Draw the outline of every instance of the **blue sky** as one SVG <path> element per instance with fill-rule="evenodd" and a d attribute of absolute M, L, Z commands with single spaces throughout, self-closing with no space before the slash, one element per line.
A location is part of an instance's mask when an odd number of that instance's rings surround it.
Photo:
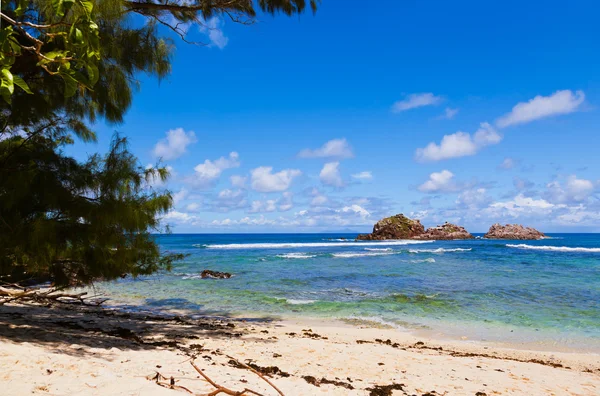
<path fill-rule="evenodd" d="M 106 149 L 113 130 L 130 137 L 131 147 L 145 166 L 161 161 L 172 168 L 173 178 L 165 185 L 153 185 L 174 192 L 176 207 L 165 219 L 176 232 L 308 232 L 348 230 L 366 231 L 381 217 L 401 212 L 422 220 L 427 227 L 448 220 L 465 226 L 472 232 L 485 231 L 493 222 L 520 222 L 550 232 L 600 231 L 600 126 L 600 28 L 597 23 L 600 4 L 591 1 L 563 2 L 546 1 L 462 2 L 425 1 L 343 2 L 324 0 L 317 14 L 290 18 L 261 16 L 254 25 L 244 26 L 221 19 L 208 20 L 206 29 L 190 28 L 188 39 L 206 42 L 207 46 L 194 46 L 178 41 L 171 75 L 160 83 L 140 75 L 142 86 L 122 125 L 96 125 L 100 138 L 98 144 L 78 144 L 73 150 L 78 156 Z"/>

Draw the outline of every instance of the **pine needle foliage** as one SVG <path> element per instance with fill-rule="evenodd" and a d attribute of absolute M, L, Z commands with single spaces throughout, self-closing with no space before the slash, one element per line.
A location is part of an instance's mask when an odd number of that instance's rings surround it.
<path fill-rule="evenodd" d="M 48 137 L 54 135 L 60 136 L 61 132 L 47 129 L 61 129 L 53 126 L 44 126 L 46 130 L 41 135 L 14 136 L 0 142 L 0 165 L 3 169 L 0 187 L 0 274 L 9 275 L 11 281 L 34 278 L 50 280 L 58 285 L 86 284 L 99 279 L 114 279 L 126 274 L 139 275 L 150 274 L 160 269 L 170 269 L 172 261 L 183 257 L 161 253 L 150 231 L 158 232 L 161 228 L 159 220 L 172 206 L 171 194 L 154 191 L 148 184 L 155 176 L 165 180 L 168 175 L 165 170 L 145 169 L 139 166 L 136 158 L 128 151 L 126 139 L 118 135 L 114 137 L 109 151 L 105 156 L 95 155 L 82 163 L 62 154 L 60 139 Z"/>

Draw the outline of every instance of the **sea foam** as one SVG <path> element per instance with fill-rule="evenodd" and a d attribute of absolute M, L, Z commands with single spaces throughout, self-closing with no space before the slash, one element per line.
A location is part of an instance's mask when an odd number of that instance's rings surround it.
<path fill-rule="evenodd" d="M 469 248 L 452 248 L 448 249 L 442 248 L 438 248 L 436 249 L 409 249 L 410 254 L 411 253 L 437 253 L 458 252 L 463 252 L 470 251 L 473 249 Z"/>
<path fill-rule="evenodd" d="M 535 250 L 552 251 L 563 252 L 574 252 L 595 253 L 600 253 L 600 248 L 571 247 L 559 246 L 542 246 L 522 244 L 508 244 L 505 246 L 512 248 L 524 249 Z"/>
<path fill-rule="evenodd" d="M 434 241 L 394 240 L 392 241 L 366 242 L 326 242 L 304 243 L 256 243 L 234 244 L 211 244 L 203 246 L 208 249 L 273 249 L 296 248 L 332 247 L 341 246 L 396 246 L 416 244 L 430 243 Z"/>
<path fill-rule="evenodd" d="M 362 257 L 381 256 L 390 255 L 394 254 L 394 252 L 388 251 L 384 252 L 347 252 L 333 253 L 332 256 L 338 258 L 351 258 Z"/>
<path fill-rule="evenodd" d="M 286 303 L 292 305 L 301 305 L 312 304 L 318 301 L 316 300 L 309 300 L 291 299 L 286 299 Z"/>
<path fill-rule="evenodd" d="M 317 257 L 314 255 L 302 253 L 287 253 L 283 254 L 280 254 L 276 256 L 280 258 L 291 259 L 305 259 Z"/>

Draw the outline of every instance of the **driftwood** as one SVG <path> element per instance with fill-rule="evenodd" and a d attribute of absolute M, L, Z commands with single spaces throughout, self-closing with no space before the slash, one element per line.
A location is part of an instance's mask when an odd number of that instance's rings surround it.
<path fill-rule="evenodd" d="M 216 390 L 202 395 L 203 396 L 215 396 L 222 393 L 231 396 L 243 396 L 248 395 L 265 396 L 260 393 L 250 389 L 246 388 L 242 390 L 238 391 L 230 389 L 218 384 L 214 381 L 201 369 L 195 364 L 194 360 L 190 361 L 191 366 Z M 155 374 L 147 376 L 146 379 L 153 381 L 158 385 L 165 388 L 170 389 L 184 391 L 190 394 L 201 396 L 187 388 L 176 384 L 176 381 L 174 377 L 167 378 L 157 371 Z M 229 356 L 228 357 L 236 361 L 241 366 L 246 368 L 257 375 L 266 382 L 282 396 L 284 395 L 274 384 L 253 368 Z"/>
<path fill-rule="evenodd" d="M 204 396 L 214 396 L 223 393 L 227 395 L 234 396 L 241 396 L 251 394 L 260 396 L 264 396 L 257 392 L 250 389 L 246 388 L 240 391 L 235 391 L 222 386 L 217 384 L 211 379 L 192 361 L 190 363 L 199 374 L 216 389 Z M 230 358 L 238 362 L 242 366 L 248 369 L 257 375 L 266 382 L 282 396 L 284 395 L 274 384 L 263 376 L 263 375 L 247 365 L 238 361 L 238 360 L 228 356 Z"/>
<path fill-rule="evenodd" d="M 228 355 L 226 356 L 231 359 L 232 359 L 238 364 L 254 373 L 266 382 L 272 387 L 280 394 L 278 395 L 284 396 L 283 392 L 279 389 L 270 381 L 260 373 L 253 368 L 246 364 L 241 362 L 234 358 Z"/>
<path fill-rule="evenodd" d="M 24 288 L 17 285 L 10 285 L 6 286 L 0 286 L 0 306 L 13 301 L 31 301 L 47 303 L 57 302 L 66 303 L 79 303 L 85 305 L 93 305 L 98 306 L 107 300 L 105 299 L 93 299 L 99 296 L 87 296 L 87 292 L 78 293 L 74 294 L 70 293 L 62 292 L 65 288 L 52 288 L 48 289 L 32 288 Z"/>

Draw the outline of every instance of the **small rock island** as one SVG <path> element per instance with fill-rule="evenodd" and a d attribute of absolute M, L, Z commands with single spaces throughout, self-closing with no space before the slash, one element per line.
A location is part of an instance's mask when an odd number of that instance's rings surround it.
<path fill-rule="evenodd" d="M 374 226 L 372 234 L 361 234 L 357 236 L 357 240 L 376 240 L 399 239 L 436 240 L 473 239 L 474 237 L 462 227 L 447 222 L 443 225 L 429 228 L 426 230 L 419 220 L 414 220 L 407 217 L 402 214 L 397 215 L 385 218 L 377 222 Z"/>
<path fill-rule="evenodd" d="M 475 237 L 467 231 L 464 227 L 452 224 L 452 223 L 447 222 L 444 224 L 439 226 L 433 227 L 428 228 L 424 233 L 412 239 L 433 240 L 447 240 L 468 239 L 472 239 Z"/>
<path fill-rule="evenodd" d="M 545 238 L 545 234 L 533 228 L 524 226 L 517 224 L 509 224 L 503 225 L 496 223 L 490 227 L 489 231 L 484 236 L 484 238 L 489 239 L 525 240 L 537 240 Z"/>
<path fill-rule="evenodd" d="M 402 214 L 398 214 L 380 220 L 374 225 L 372 233 L 368 234 L 361 234 L 357 236 L 356 240 L 378 240 L 401 239 L 428 240 L 449 240 L 474 239 L 473 235 L 468 232 L 464 227 L 452 224 L 448 222 L 438 226 L 425 229 L 418 219 L 414 220 L 407 217 Z M 503 225 L 496 223 L 490 227 L 489 231 L 484 236 L 485 239 L 528 240 L 537 240 L 545 238 L 545 234 L 533 228 L 524 226 L 517 224 L 511 224 Z"/>

